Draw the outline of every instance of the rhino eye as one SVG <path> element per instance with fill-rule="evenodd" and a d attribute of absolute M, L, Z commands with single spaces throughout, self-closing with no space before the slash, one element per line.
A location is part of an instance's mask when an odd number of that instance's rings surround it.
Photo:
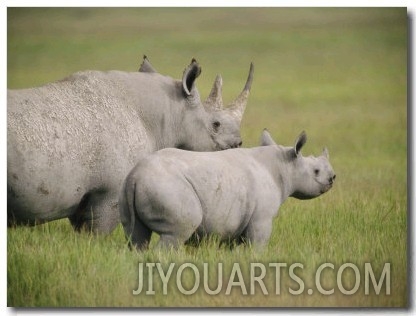
<path fill-rule="evenodd" d="M 319 169 L 314 169 L 314 172 L 315 176 L 318 176 L 320 171 Z"/>
<path fill-rule="evenodd" d="M 213 127 L 215 131 L 219 131 L 218 130 L 221 125 L 222 124 L 218 121 L 214 121 L 213 123 Z"/>

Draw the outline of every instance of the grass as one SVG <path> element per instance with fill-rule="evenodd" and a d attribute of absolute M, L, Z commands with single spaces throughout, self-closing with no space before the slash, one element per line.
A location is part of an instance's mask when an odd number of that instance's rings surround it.
<path fill-rule="evenodd" d="M 405 8 L 313 9 L 252 8 L 215 9 L 140 9 L 44 9 L 8 8 L 8 89 L 36 86 L 59 79 L 75 71 L 86 69 L 137 71 L 143 54 L 147 54 L 159 72 L 178 78 L 193 56 L 202 64 L 203 72 L 197 83 L 202 96 L 207 96 L 216 74 L 221 73 L 224 80 L 224 100 L 230 102 L 243 87 L 251 60 L 255 63 L 255 77 L 249 103 L 242 124 L 242 136 L 246 147 L 257 146 L 262 128 L 267 127 L 279 144 L 291 145 L 302 130 L 306 130 L 309 138 L 304 150 L 305 155 L 320 153 L 323 146 L 327 146 L 338 178 L 334 188 L 322 197 L 308 201 L 290 199 L 281 207 L 268 248 L 261 252 L 245 247 L 230 249 L 219 244 L 215 238 L 206 241 L 198 248 L 185 246 L 176 251 L 162 252 L 152 249 L 143 253 L 129 252 L 120 226 L 109 236 L 93 236 L 73 232 L 67 219 L 35 227 L 20 227 L 7 230 L 7 302 L 9 306 L 34 307 L 112 306 L 116 307 L 191 306 L 333 306 L 404 307 L 408 305 L 407 226 L 407 17 Z M 153 272 L 156 295 L 133 295 L 132 291 L 138 287 L 138 262 L 161 262 L 166 272 L 169 263 L 176 263 L 172 275 L 176 275 L 180 263 L 192 262 L 203 272 L 203 264 L 208 262 L 213 274 L 209 278 L 211 289 L 215 286 L 218 261 L 224 264 L 222 292 L 213 296 L 207 295 L 201 285 L 194 295 L 186 296 L 177 290 L 174 276 L 168 283 L 168 295 L 164 296 L 157 271 Z M 336 284 L 337 270 L 347 262 L 355 264 L 363 274 L 365 262 L 370 262 L 378 279 L 385 263 L 391 263 L 391 294 L 386 296 L 384 284 L 379 296 L 372 291 L 366 296 L 363 279 L 355 295 L 342 295 Z M 240 262 L 246 288 L 250 294 L 250 263 L 287 263 L 287 268 L 282 268 L 280 295 L 275 295 L 275 275 L 270 268 L 264 280 L 270 295 L 264 295 L 257 284 L 255 295 L 242 295 L 241 286 L 233 286 L 230 296 L 225 293 L 233 265 Z M 335 288 L 334 295 L 308 294 L 307 289 L 315 289 L 315 271 L 324 262 L 333 263 L 335 268 L 322 273 L 322 283 L 325 289 Z M 305 268 L 294 270 L 305 282 L 304 294 L 292 295 L 288 290 L 300 287 L 288 274 L 291 263 L 302 263 Z M 342 277 L 346 289 L 352 289 L 355 279 L 351 269 L 346 269 Z M 183 275 L 184 285 L 189 290 L 194 283 L 192 271 L 186 268 Z"/>

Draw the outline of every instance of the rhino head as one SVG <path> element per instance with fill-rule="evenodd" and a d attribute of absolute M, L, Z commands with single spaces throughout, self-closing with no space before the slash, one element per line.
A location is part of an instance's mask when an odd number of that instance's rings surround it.
<path fill-rule="evenodd" d="M 195 151 L 215 151 L 238 147 L 242 145 L 240 130 L 240 125 L 252 84 L 254 68 L 251 63 L 249 74 L 244 88 L 240 94 L 228 107 L 224 108 L 222 98 L 222 78 L 218 75 L 215 80 L 211 91 L 207 99 L 202 102 L 197 88 L 195 82 L 201 72 L 201 67 L 194 58 L 183 73 L 182 80 L 177 83 L 177 92 L 176 97 L 179 103 L 183 103 L 179 110 L 177 127 L 175 129 L 176 138 L 172 147 Z M 140 68 L 139 72 L 158 73 L 150 63 L 146 56 L 145 56 Z"/>
<path fill-rule="evenodd" d="M 215 141 L 221 149 L 240 147 L 242 143 L 240 133 L 240 126 L 241 122 L 247 102 L 253 78 L 254 67 L 252 63 L 251 63 L 248 77 L 244 88 L 240 94 L 228 107 L 224 108 L 222 98 L 222 79 L 220 75 L 217 75 L 210 93 L 204 104 L 206 111 L 210 114 L 211 118 L 210 124 L 213 130 L 213 136 Z"/>
<path fill-rule="evenodd" d="M 286 187 L 284 191 L 290 192 L 290 196 L 301 200 L 310 199 L 317 197 L 331 189 L 334 183 L 336 176 L 332 167 L 329 161 L 329 155 L 328 150 L 325 146 L 321 155 L 316 157 L 312 156 L 304 157 L 301 153 L 301 148 L 306 144 L 307 137 L 304 131 L 298 136 L 293 147 L 286 147 L 277 145 L 272 138 L 266 129 L 262 133 L 261 145 L 266 146 L 273 145 L 279 148 L 281 153 L 279 172 L 285 171 L 289 176 L 283 181 L 282 186 Z"/>

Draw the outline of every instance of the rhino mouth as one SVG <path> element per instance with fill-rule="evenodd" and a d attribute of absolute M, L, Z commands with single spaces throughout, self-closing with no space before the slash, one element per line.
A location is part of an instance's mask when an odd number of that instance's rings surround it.
<path fill-rule="evenodd" d="M 328 191 L 332 188 L 333 184 L 329 183 L 327 184 L 323 184 L 323 188 L 321 190 L 321 194 L 322 194 Z"/>
<path fill-rule="evenodd" d="M 221 151 L 231 149 L 238 148 L 238 146 L 234 146 L 230 145 L 223 146 L 219 145 L 218 147 L 217 145 L 217 151 Z"/>
<path fill-rule="evenodd" d="M 326 193 L 328 191 L 332 188 L 333 184 L 334 183 L 322 183 L 319 181 L 315 179 L 316 182 L 321 186 L 320 190 L 320 194 Z"/>
<path fill-rule="evenodd" d="M 242 146 L 237 144 L 235 145 L 228 145 L 222 148 L 221 150 L 233 149 L 241 147 Z"/>
<path fill-rule="evenodd" d="M 216 142 L 215 141 L 216 146 L 216 150 L 220 151 L 229 149 L 240 148 L 242 145 L 242 141 L 241 141 L 230 144 L 223 144 Z"/>
<path fill-rule="evenodd" d="M 327 192 L 328 191 L 332 188 L 332 185 L 328 185 L 324 186 L 324 188 L 322 188 L 320 193 L 322 194 Z"/>

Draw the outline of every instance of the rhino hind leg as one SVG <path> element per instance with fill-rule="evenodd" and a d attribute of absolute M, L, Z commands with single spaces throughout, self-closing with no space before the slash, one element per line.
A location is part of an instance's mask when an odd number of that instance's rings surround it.
<path fill-rule="evenodd" d="M 110 234 L 115 228 L 119 222 L 119 218 L 117 206 L 117 194 L 112 194 L 108 191 L 104 190 L 94 190 L 96 191 L 86 193 L 79 204 L 77 209 L 74 214 L 69 217 L 69 219 L 75 231 L 79 232 L 84 230 L 90 232 L 102 234 Z"/>
<path fill-rule="evenodd" d="M 157 245 L 157 248 L 168 248 L 178 249 L 180 245 L 186 242 L 174 235 L 163 234 L 161 234 L 160 237 L 159 241 Z"/>
<path fill-rule="evenodd" d="M 192 202 L 188 200 L 187 203 L 182 201 L 184 205 L 188 204 L 188 207 L 184 207 L 189 211 L 187 212 L 179 207 L 172 209 L 178 214 L 180 219 L 173 223 L 169 220 L 170 224 L 163 229 L 159 231 L 160 238 L 157 247 L 162 248 L 172 248 L 177 249 L 181 245 L 185 244 L 195 233 L 197 229 L 201 224 L 202 220 L 202 214 L 201 205 L 197 199 L 194 199 Z"/>
<path fill-rule="evenodd" d="M 136 250 L 140 251 L 148 249 L 148 248 L 152 234 L 152 230 L 150 230 L 136 215 L 133 227 L 131 232 L 127 232 L 126 228 L 125 226 L 125 230 L 126 236 L 130 236 L 128 241 L 129 243 L 129 248 L 132 249 L 133 247 L 137 249 Z"/>

